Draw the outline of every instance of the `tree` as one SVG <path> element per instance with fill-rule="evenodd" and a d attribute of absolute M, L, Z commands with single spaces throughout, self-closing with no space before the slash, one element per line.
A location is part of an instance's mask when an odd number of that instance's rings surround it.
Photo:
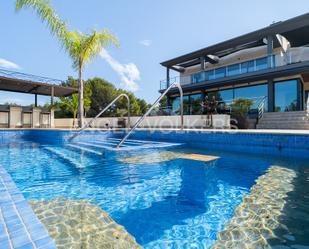
<path fill-rule="evenodd" d="M 87 114 L 91 106 L 91 101 L 92 91 L 89 85 L 85 85 L 83 93 L 84 97 L 84 104 L 85 116 L 87 116 Z M 78 80 L 73 78 L 74 77 L 69 76 L 66 82 L 63 83 L 62 86 L 71 87 L 77 88 L 78 86 Z"/>
<path fill-rule="evenodd" d="M 84 95 L 83 72 L 86 64 L 93 60 L 98 55 L 102 48 L 113 44 L 118 46 L 118 39 L 110 32 L 106 30 L 99 31 L 93 31 L 87 35 L 80 32 L 74 32 L 67 29 L 66 23 L 61 20 L 55 12 L 48 0 L 16 0 L 16 12 L 23 8 L 32 8 L 41 19 L 42 21 L 46 23 L 51 33 L 59 39 L 62 45 L 69 55 L 73 62 L 73 68 L 78 71 L 79 105 L 78 111 L 79 121 L 79 126 L 83 126 L 84 108 Z"/>
<path fill-rule="evenodd" d="M 232 104 L 230 104 L 230 106 L 232 109 L 232 113 L 238 115 L 242 116 L 244 117 L 248 112 L 253 105 L 254 104 L 253 100 L 249 99 L 241 98 L 237 98 L 236 100 L 235 98 Z"/>
<path fill-rule="evenodd" d="M 79 127 L 82 127 L 83 123 L 84 111 L 84 107 L 83 105 L 84 101 L 84 97 L 83 93 L 84 91 L 83 76 L 82 76 L 84 69 L 85 65 L 92 60 L 98 55 L 101 50 L 103 46 L 108 46 L 112 44 L 118 45 L 118 41 L 116 37 L 108 31 L 104 30 L 99 32 L 94 31 L 89 34 L 84 34 L 80 32 L 67 32 L 65 39 L 65 48 L 68 52 L 73 62 L 73 68 L 78 71 L 79 101 L 78 115 L 79 117 Z"/>
<path fill-rule="evenodd" d="M 76 127 L 76 121 L 79 104 L 78 101 L 78 95 L 76 94 L 71 95 L 73 96 L 67 97 L 60 97 L 61 100 L 62 101 L 56 104 L 61 108 L 63 108 L 67 111 L 72 113 L 73 115 L 73 127 Z"/>
<path fill-rule="evenodd" d="M 91 79 L 87 80 L 85 84 L 86 88 L 89 88 L 92 94 L 91 95 L 91 104 L 89 112 L 89 116 L 90 116 L 94 117 L 116 97 L 116 90 L 114 86 L 110 83 L 104 80 L 105 79 L 97 78 L 98 77 Z M 104 114 L 106 115 L 113 114 L 113 110 L 109 110 Z"/>

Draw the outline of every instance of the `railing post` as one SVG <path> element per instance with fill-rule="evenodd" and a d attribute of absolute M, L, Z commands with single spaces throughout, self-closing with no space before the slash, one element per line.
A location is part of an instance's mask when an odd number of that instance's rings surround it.
<path fill-rule="evenodd" d="M 169 88 L 170 84 L 170 69 L 168 66 L 166 69 L 166 82 L 167 86 L 166 84 L 166 89 Z"/>
<path fill-rule="evenodd" d="M 273 45 L 274 41 L 273 40 L 273 36 L 269 35 L 268 37 L 267 35 L 267 48 L 268 64 L 268 68 L 272 68 L 273 66 Z"/>

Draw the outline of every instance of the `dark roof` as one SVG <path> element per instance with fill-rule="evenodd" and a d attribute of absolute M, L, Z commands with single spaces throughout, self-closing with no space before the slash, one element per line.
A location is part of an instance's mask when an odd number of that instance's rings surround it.
<path fill-rule="evenodd" d="M 49 78 L 16 72 L 0 69 L 0 90 L 7 91 L 25 93 L 43 95 L 47 96 L 51 96 L 52 87 L 54 90 L 54 97 L 68 96 L 78 92 L 78 89 L 76 88 L 61 86 L 64 82 L 64 81 Z"/>
<path fill-rule="evenodd" d="M 288 20 L 284 21 L 277 22 L 269 26 L 241 36 L 236 37 L 220 43 L 195 51 L 175 58 L 161 63 L 162 66 L 169 67 L 175 66 L 180 64 L 180 66 L 185 67 L 199 64 L 199 58 L 209 55 L 215 55 L 221 57 L 235 52 L 243 49 L 248 48 L 264 45 L 263 39 L 270 35 L 280 34 L 287 38 L 290 42 L 292 47 L 302 46 L 309 44 L 309 13 L 307 13 Z"/>

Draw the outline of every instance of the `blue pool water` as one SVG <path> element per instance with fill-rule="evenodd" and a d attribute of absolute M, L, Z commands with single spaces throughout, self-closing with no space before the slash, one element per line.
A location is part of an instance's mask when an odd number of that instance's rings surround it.
<path fill-rule="evenodd" d="M 118 223 L 122 225 L 135 237 L 138 242 L 146 248 L 208 248 L 214 243 L 218 231 L 222 230 L 227 221 L 233 216 L 233 212 L 255 182 L 270 166 L 270 161 L 245 155 L 225 153 L 213 151 L 199 150 L 188 147 L 158 148 L 148 148 L 116 152 L 97 148 L 95 152 L 103 152 L 103 154 L 90 152 L 96 146 L 89 146 L 85 150 L 58 144 L 50 145 L 20 141 L 10 143 L 0 147 L 0 163 L 8 172 L 24 195 L 28 200 L 49 199 L 64 197 L 71 199 L 85 199 L 99 206 L 110 214 Z M 218 156 L 217 160 L 206 162 L 184 159 L 175 159 L 158 163 L 145 162 L 141 164 L 125 163 L 122 159 L 139 156 L 154 155 L 168 150 L 186 153 L 195 153 Z"/>

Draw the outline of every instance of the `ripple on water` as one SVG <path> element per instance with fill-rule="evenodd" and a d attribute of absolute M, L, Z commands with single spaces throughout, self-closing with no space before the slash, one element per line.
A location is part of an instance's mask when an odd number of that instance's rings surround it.
<path fill-rule="evenodd" d="M 91 249 L 112 248 L 125 249 L 142 248 L 128 232 L 121 226 L 116 223 L 108 214 L 98 207 L 90 204 L 84 201 L 77 201 L 60 198 L 52 200 L 44 201 L 30 201 L 29 203 L 38 217 L 47 229 L 51 237 L 54 239 L 58 249 Z"/>
<path fill-rule="evenodd" d="M 296 177 L 296 173 L 294 170 L 272 165 L 268 170 L 266 174 L 258 178 L 255 185 L 251 189 L 250 194 L 245 197 L 243 202 L 238 207 L 235 212 L 235 215 L 226 226 L 224 230 L 218 233 L 218 239 L 212 248 L 214 249 L 235 248 L 254 248 L 258 249 L 263 248 L 273 248 L 269 243 L 269 240 L 276 238 L 274 231 L 280 227 L 280 216 L 286 203 L 286 197 L 289 192 L 293 191 L 294 187 L 292 183 Z"/>

